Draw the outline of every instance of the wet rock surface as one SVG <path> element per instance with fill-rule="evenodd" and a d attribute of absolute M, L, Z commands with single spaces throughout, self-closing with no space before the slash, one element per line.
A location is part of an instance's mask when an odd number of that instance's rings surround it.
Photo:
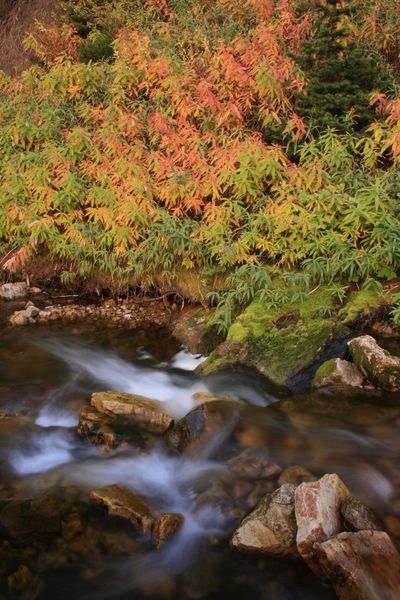
<path fill-rule="evenodd" d="M 340 512 L 343 519 L 343 523 L 345 528 L 352 531 L 371 530 L 379 530 L 380 528 L 379 524 L 372 510 L 367 507 L 357 498 L 350 496 L 343 500 L 340 506 Z"/>
<path fill-rule="evenodd" d="M 295 485 L 285 484 L 275 492 L 264 497 L 253 512 L 244 519 L 234 534 L 231 541 L 231 547 L 242 552 L 255 553 L 295 558 L 299 556 L 296 544 L 296 535 L 297 529 L 295 515 Z"/>
<path fill-rule="evenodd" d="M 162 546 L 183 526 L 184 520 L 184 515 L 177 513 L 165 513 L 158 516 L 154 524 L 152 535 L 153 542 L 158 549 Z"/>
<path fill-rule="evenodd" d="M 304 482 L 312 482 L 318 479 L 309 471 L 301 465 L 292 465 L 284 470 L 279 477 L 278 481 L 279 485 L 282 485 L 288 483 L 295 485 L 296 487 Z"/>
<path fill-rule="evenodd" d="M 94 393 L 91 398 L 91 406 L 99 412 L 112 417 L 121 417 L 134 422 L 150 432 L 158 434 L 163 434 L 172 426 L 174 422 L 171 416 L 164 411 L 162 403 L 142 396 L 119 392 L 107 391 Z"/>
<path fill-rule="evenodd" d="M 295 512 L 298 530 L 297 535 L 297 546 L 300 554 L 309 567 L 319 576 L 320 571 L 314 550 L 314 544 L 337 534 L 342 530 L 342 524 L 340 512 L 340 505 L 349 495 L 348 489 L 336 474 L 328 474 L 315 482 L 303 483 L 296 489 L 295 502 Z"/>
<path fill-rule="evenodd" d="M 347 388 L 362 387 L 364 383 L 364 377 L 356 366 L 348 361 L 337 358 L 324 362 L 317 371 L 312 383 L 314 389 L 318 389 L 328 387 L 339 387 L 344 390 Z"/>
<path fill-rule="evenodd" d="M 188 414 L 175 424 L 173 428 L 167 433 L 166 438 L 169 445 L 179 452 L 184 452 L 191 455 L 197 454 L 204 450 L 209 454 L 221 444 L 229 437 L 238 418 L 238 408 L 240 404 L 234 401 L 220 401 L 218 402 L 207 402 L 192 410 Z"/>
<path fill-rule="evenodd" d="M 151 530 L 156 518 L 155 512 L 141 496 L 125 486 L 116 484 L 90 491 L 90 499 L 95 504 L 105 507 L 110 515 L 120 517 L 129 521 L 139 533 L 145 533 Z"/>
<path fill-rule="evenodd" d="M 361 531 L 354 533 L 342 533 L 326 541 L 315 544 L 315 551 L 318 558 L 321 573 L 324 578 L 332 583 L 340 600 L 398 600 L 400 596 L 400 556 L 387 534 L 381 531 Z"/>
<path fill-rule="evenodd" d="M 392 355 L 388 352 L 379 346 L 375 339 L 372 336 L 366 335 L 352 339 L 349 343 L 349 350 L 354 362 L 359 369 L 363 372 L 375 383 L 382 389 L 396 392 L 400 390 L 400 358 Z"/>
<path fill-rule="evenodd" d="M 227 467 L 231 472 L 239 477 L 246 479 L 261 479 L 277 477 L 281 472 L 280 466 L 273 462 L 270 458 L 267 452 L 256 448 L 249 448 L 244 450 L 227 462 Z"/>

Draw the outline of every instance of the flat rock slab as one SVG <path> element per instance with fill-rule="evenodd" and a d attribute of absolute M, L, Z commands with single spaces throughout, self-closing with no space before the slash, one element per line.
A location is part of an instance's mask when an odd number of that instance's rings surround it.
<path fill-rule="evenodd" d="M 152 533 L 152 538 L 155 545 L 158 549 L 174 535 L 182 526 L 184 522 L 184 516 L 179 513 L 165 513 L 158 516 L 155 522 Z"/>
<path fill-rule="evenodd" d="M 129 521 L 139 533 L 145 533 L 151 530 L 156 518 L 156 514 L 143 498 L 130 489 L 122 485 L 116 484 L 90 491 L 90 498 L 93 503 L 105 507 L 110 515 L 123 518 Z"/>
<path fill-rule="evenodd" d="M 162 434 L 166 432 L 174 423 L 173 418 L 164 411 L 162 403 L 139 395 L 109 391 L 94 393 L 91 398 L 91 405 L 98 411 L 107 415 L 117 417 L 123 417 L 133 421 L 151 433 Z"/>
<path fill-rule="evenodd" d="M 375 339 L 368 335 L 353 338 L 349 343 L 349 347 L 350 353 L 356 366 L 381 388 L 390 391 L 400 391 L 400 358 L 393 356 L 388 352 L 379 346 Z"/>
<path fill-rule="evenodd" d="M 378 531 L 361 531 L 356 533 L 350 532 L 342 533 L 335 537 L 323 542 L 315 544 L 315 549 L 324 578 L 331 582 L 340 600 L 400 600 L 400 556 L 386 532 Z"/>
<path fill-rule="evenodd" d="M 285 484 L 274 493 L 266 495 L 260 502 L 254 511 L 245 518 L 235 532 L 231 540 L 231 548 L 243 552 L 295 558 L 299 557 L 296 542 L 295 497 L 295 485 Z"/>
<path fill-rule="evenodd" d="M 340 513 L 340 504 L 350 495 L 346 486 L 336 474 L 328 474 L 315 482 L 303 483 L 296 489 L 295 500 L 295 512 L 298 530 L 297 535 L 297 545 L 299 553 L 308 565 L 317 575 L 321 576 L 319 565 L 314 550 L 314 544 L 338 534 L 342 529 L 342 519 Z"/>

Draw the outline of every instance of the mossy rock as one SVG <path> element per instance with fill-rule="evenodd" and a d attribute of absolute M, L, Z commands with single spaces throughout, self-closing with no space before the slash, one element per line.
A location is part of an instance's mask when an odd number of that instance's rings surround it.
<path fill-rule="evenodd" d="M 211 324 L 215 309 L 208 309 L 202 306 L 188 306 L 182 311 L 177 311 L 174 315 L 171 326 L 171 330 L 174 336 L 182 343 L 194 354 L 199 354 L 208 355 L 223 341 L 223 337 L 218 333 L 216 325 Z"/>
<path fill-rule="evenodd" d="M 332 299 L 326 287 L 322 286 L 315 293 L 308 295 L 302 304 L 288 304 L 273 310 L 260 300 L 254 300 L 236 320 L 229 330 L 226 342 L 218 347 L 201 367 L 203 373 L 208 374 L 225 365 L 241 364 L 255 368 L 274 383 L 280 385 L 288 385 L 291 379 L 315 361 L 333 335 L 334 323 L 332 319 L 319 316 L 318 306 L 332 306 Z"/>
<path fill-rule="evenodd" d="M 335 388 L 339 387 L 346 391 L 346 388 L 362 387 L 364 382 L 362 374 L 355 365 L 345 360 L 339 358 L 335 358 L 324 362 L 318 369 L 312 381 L 312 387 L 315 389 L 334 386 Z"/>
<path fill-rule="evenodd" d="M 363 322 L 367 323 L 377 317 L 381 311 L 385 312 L 390 303 L 390 295 L 385 292 L 381 292 L 374 290 L 351 291 L 346 303 L 342 309 L 340 309 L 338 314 L 339 318 L 343 324 L 347 325 L 359 322 Z"/>

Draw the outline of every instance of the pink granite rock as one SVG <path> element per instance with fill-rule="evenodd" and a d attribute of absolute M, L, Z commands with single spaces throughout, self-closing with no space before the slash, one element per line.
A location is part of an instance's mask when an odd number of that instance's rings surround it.
<path fill-rule="evenodd" d="M 295 512 L 298 530 L 296 540 L 299 553 L 316 575 L 321 576 L 320 570 L 314 549 L 314 544 L 336 535 L 342 530 L 342 522 L 340 512 L 340 506 L 343 500 L 350 495 L 348 490 L 337 474 L 327 474 L 318 481 L 303 483 L 296 489 L 295 500 Z"/>

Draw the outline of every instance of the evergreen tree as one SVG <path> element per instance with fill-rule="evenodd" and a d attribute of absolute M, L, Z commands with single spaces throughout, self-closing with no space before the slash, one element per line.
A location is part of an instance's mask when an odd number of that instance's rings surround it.
<path fill-rule="evenodd" d="M 303 44 L 301 53 L 296 59 L 306 76 L 307 80 L 303 93 L 297 93 L 295 99 L 296 110 L 313 126 L 321 130 L 331 127 L 339 131 L 354 130 L 358 131 L 366 128 L 376 116 L 374 109 L 370 105 L 370 94 L 375 91 L 387 91 L 391 86 L 390 77 L 380 57 L 367 52 L 350 34 L 345 24 L 356 20 L 355 10 L 343 3 L 339 3 L 335 0 L 326 0 L 325 4 L 318 3 L 317 8 L 318 12 L 312 37 Z"/>

